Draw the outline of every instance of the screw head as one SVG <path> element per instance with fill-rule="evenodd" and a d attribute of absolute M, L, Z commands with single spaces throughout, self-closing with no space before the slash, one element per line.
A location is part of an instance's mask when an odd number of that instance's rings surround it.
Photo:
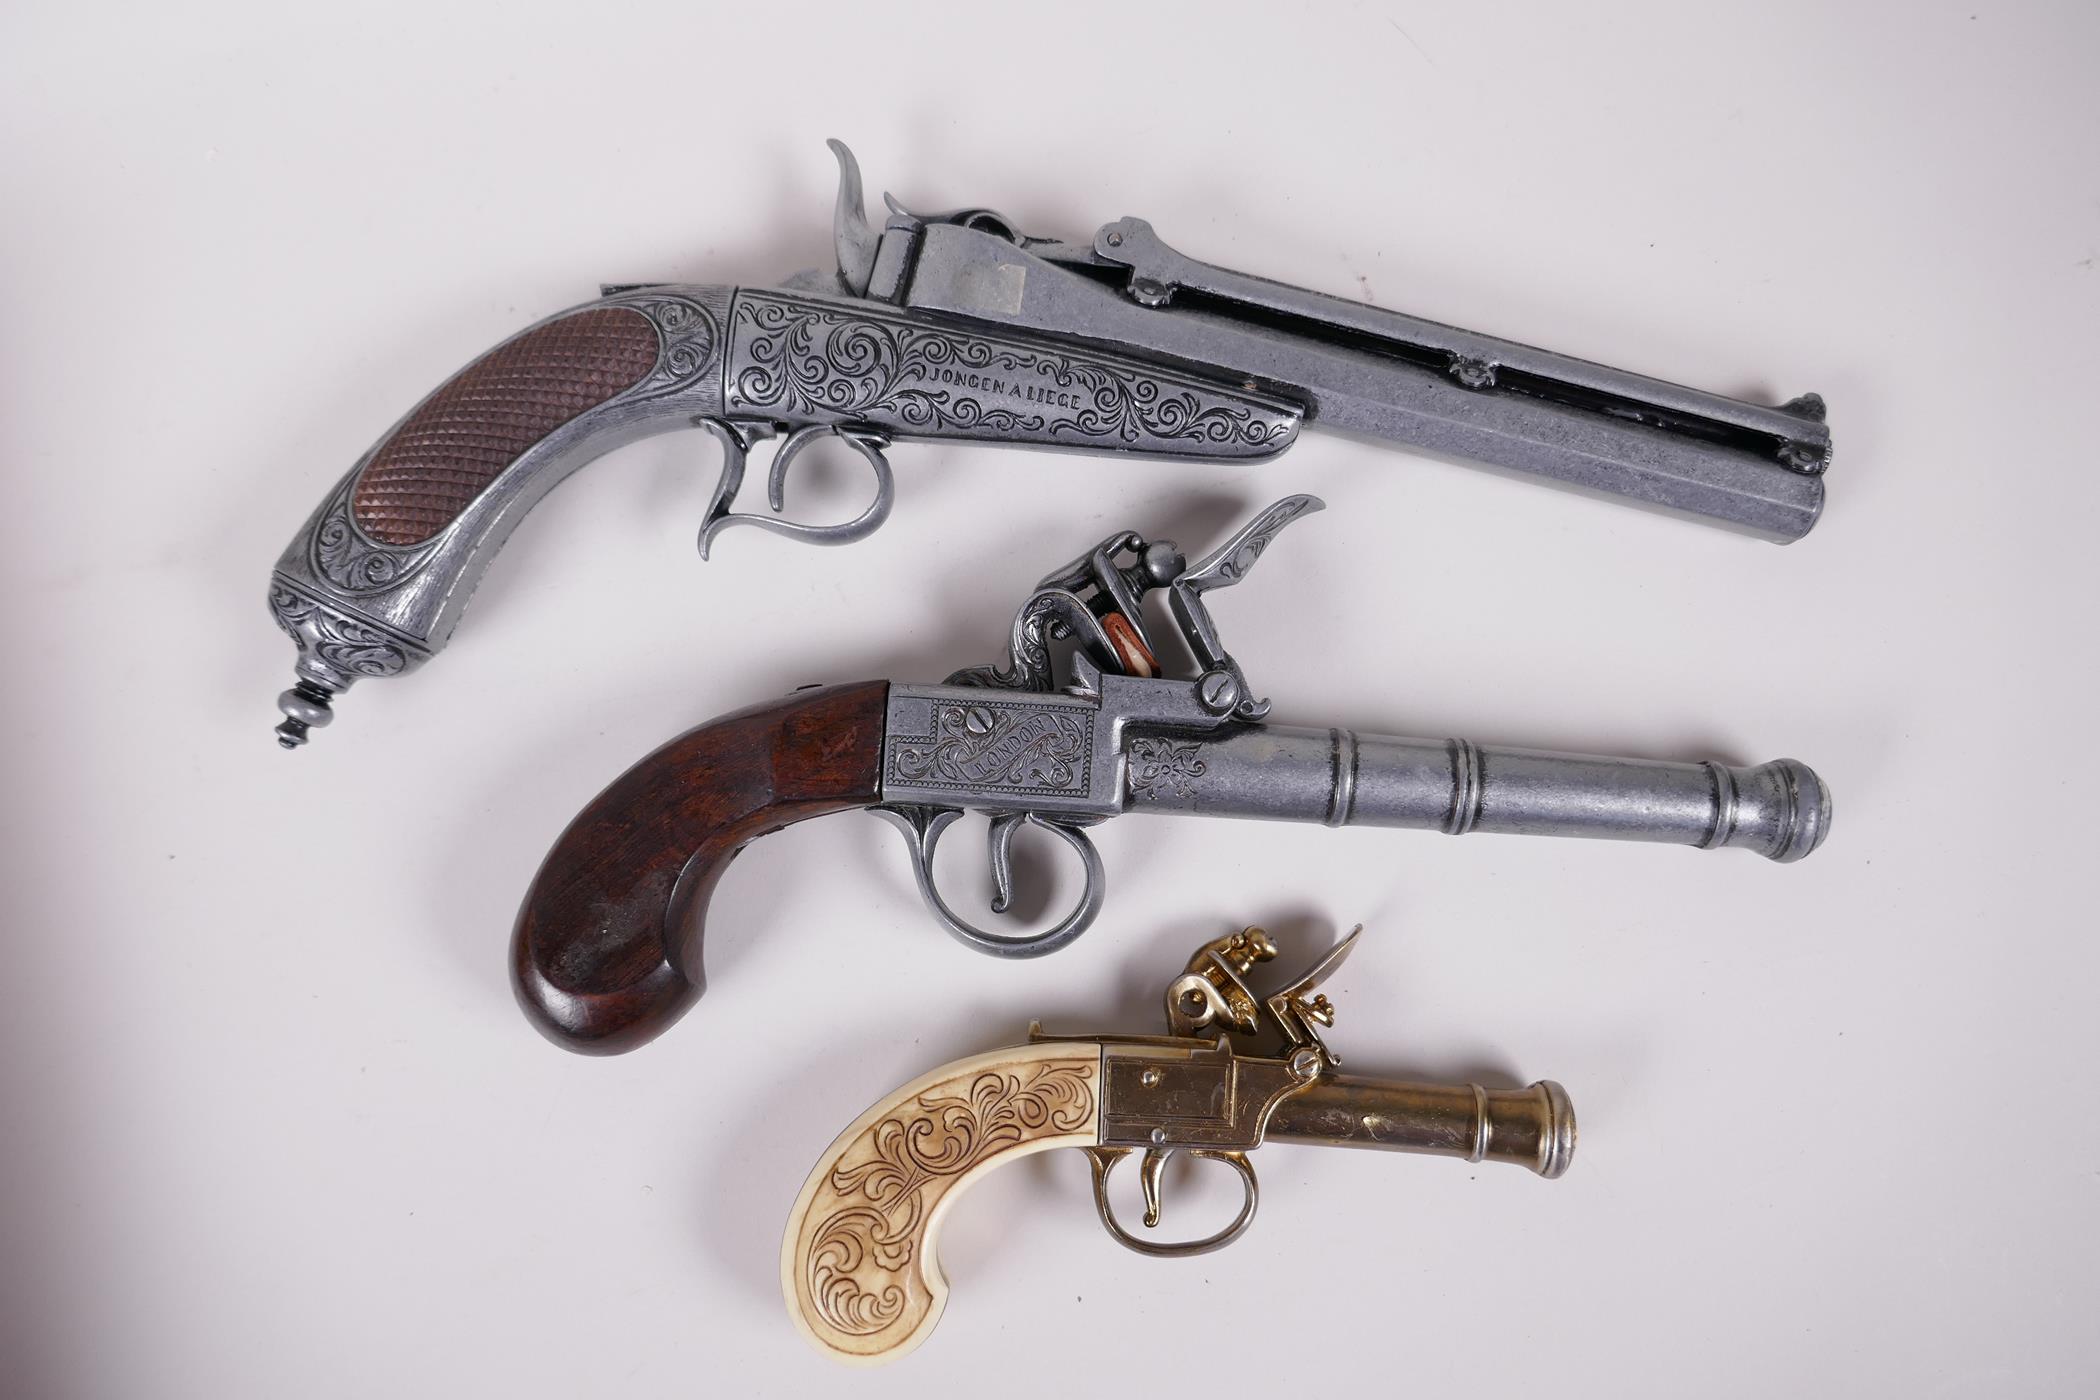
<path fill-rule="evenodd" d="M 1298 1048 L 1288 1059 L 1288 1069 L 1294 1077 L 1302 1081 L 1309 1081 L 1317 1077 L 1322 1068 L 1323 1058 L 1319 1052 L 1310 1046 Z"/>
<path fill-rule="evenodd" d="M 1163 1144 L 1167 1139 L 1167 1131 L 1162 1127 L 1156 1127 L 1151 1130 L 1150 1139 L 1154 1144 Z"/>
<path fill-rule="evenodd" d="M 1222 671 L 1210 671 L 1202 677 L 1198 685 L 1198 697 L 1201 704 L 1213 713 L 1224 713 L 1232 709 L 1240 699 L 1239 685 L 1230 674 Z"/>
<path fill-rule="evenodd" d="M 1154 1068 L 1148 1068 L 1141 1072 L 1141 1084 L 1146 1087 L 1156 1087 L 1161 1081 L 1160 1071 Z"/>
<path fill-rule="evenodd" d="M 965 727 L 969 733 L 979 736 L 989 733 L 993 726 L 993 715 L 987 707 L 979 705 L 968 708 L 964 718 Z"/>
<path fill-rule="evenodd" d="M 1476 359 L 1460 357 L 1454 359 L 1450 367 L 1453 377 L 1464 387 L 1477 390 L 1493 387 L 1496 381 L 1495 367 L 1490 363 Z"/>
<path fill-rule="evenodd" d="M 1120 247 L 1123 242 L 1123 235 L 1118 231 L 1113 231 L 1108 233 L 1105 240 L 1109 247 Z"/>

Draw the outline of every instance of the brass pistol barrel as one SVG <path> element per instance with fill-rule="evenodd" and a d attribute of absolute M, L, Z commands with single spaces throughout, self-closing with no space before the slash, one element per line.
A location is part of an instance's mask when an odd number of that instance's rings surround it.
<path fill-rule="evenodd" d="M 1540 1081 L 1520 1090 L 1490 1090 L 1474 1084 L 1446 1085 L 1332 1075 L 1285 1099 L 1274 1111 L 1267 1126 L 1266 1140 L 1462 1157 L 1469 1161 L 1498 1161 L 1524 1166 L 1549 1179 L 1559 1177 L 1569 1165 L 1576 1143 L 1576 1119 L 1566 1091 L 1554 1081 Z"/>

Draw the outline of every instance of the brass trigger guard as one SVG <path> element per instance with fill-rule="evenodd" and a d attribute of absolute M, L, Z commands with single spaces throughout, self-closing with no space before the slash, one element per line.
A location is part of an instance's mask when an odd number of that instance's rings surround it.
<path fill-rule="evenodd" d="M 723 452 L 723 467 L 698 534 L 697 547 L 702 560 L 707 559 L 714 539 L 721 531 L 735 525 L 749 525 L 802 542 L 822 546 L 848 545 L 869 536 L 886 521 L 895 500 L 893 476 L 884 452 L 891 442 L 887 434 L 854 425 L 809 425 L 792 430 L 775 451 L 768 471 L 768 503 L 773 516 L 734 512 L 731 508 L 742 485 L 749 452 L 755 442 L 774 436 L 778 428 L 770 422 L 703 417 L 693 421 L 715 437 Z M 792 462 L 811 443 L 834 434 L 848 444 L 870 464 L 877 486 L 873 500 L 859 516 L 843 523 L 815 525 L 783 519 L 786 474 Z"/>
<path fill-rule="evenodd" d="M 1098 1214 L 1107 1232 L 1119 1243 L 1136 1252 L 1153 1257 L 1186 1257 L 1212 1252 L 1233 1243 L 1251 1224 L 1259 1205 L 1258 1180 L 1245 1152 L 1204 1148 L 1146 1148 L 1140 1167 L 1148 1228 L 1156 1225 L 1160 1214 L 1160 1174 L 1172 1153 L 1183 1150 L 1193 1157 L 1222 1161 L 1241 1177 L 1245 1198 L 1238 1216 L 1220 1231 L 1199 1240 L 1162 1244 L 1144 1240 L 1129 1233 L 1116 1218 L 1107 1193 L 1108 1179 L 1115 1166 L 1135 1149 L 1124 1147 L 1085 1147 L 1092 1173 L 1094 1196 Z"/>
<path fill-rule="evenodd" d="M 992 816 L 989 834 L 989 858 L 995 893 L 990 905 L 994 913 L 1003 913 L 1010 906 L 1012 890 L 1011 845 L 1021 825 L 1032 824 L 1061 839 L 1077 853 L 1082 863 L 1086 886 L 1077 905 L 1055 926 L 1037 934 L 1003 935 L 980 929 L 954 912 L 937 889 L 933 865 L 934 854 L 942 834 L 965 813 L 957 808 L 910 805 L 878 805 L 868 809 L 892 823 L 906 837 L 918 890 L 929 911 L 952 935 L 975 950 L 1002 957 L 1031 958 L 1058 951 L 1089 929 L 1105 899 L 1105 871 L 1098 852 L 1078 825 L 1032 812 L 1005 812 Z"/>

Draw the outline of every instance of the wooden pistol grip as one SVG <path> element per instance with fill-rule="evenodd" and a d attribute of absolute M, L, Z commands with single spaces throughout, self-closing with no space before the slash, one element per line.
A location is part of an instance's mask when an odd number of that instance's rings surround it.
<path fill-rule="evenodd" d="M 630 437 L 688 422 L 694 413 L 720 411 L 720 323 L 729 288 L 667 287 L 619 295 L 548 318 L 493 348 L 431 393 L 374 446 L 354 476 L 348 504 L 354 525 L 371 541 L 394 550 L 418 546 L 438 536 L 502 475 L 553 454 L 571 468 Z"/>
<path fill-rule="evenodd" d="M 584 1053 L 613 1054 L 647 1042 L 682 1015 L 703 992 L 702 944 L 707 901 L 728 863 L 749 841 L 795 822 L 876 802 L 888 683 L 876 681 L 804 691 L 715 720 L 663 746 L 623 774 L 576 817 L 551 849 L 523 902 L 512 942 L 514 988 L 530 1020 L 556 1043 Z"/>
<path fill-rule="evenodd" d="M 1050 1042 L 1013 1047 L 953 1062 L 897 1091 L 863 1115 L 824 1152 L 793 1206 L 782 1246 L 782 1286 L 790 1313 L 803 1334 L 827 1353 L 847 1363 L 869 1365 L 896 1359 L 922 1342 L 938 1321 L 948 1290 L 936 1253 L 938 1230 L 949 1208 L 984 1173 L 1029 1154 L 1060 1147 L 1094 1146 L 1099 1141 L 1100 1049 L 1080 1044 Z"/>
<path fill-rule="evenodd" d="M 370 538 L 391 546 L 415 546 L 437 535 L 494 479 L 549 433 L 640 384 L 656 368 L 660 336 L 648 316 L 629 306 L 582 308 L 552 319 L 509 340 L 465 368 L 435 391 L 377 445 L 353 486 L 352 513 L 357 524 Z"/>

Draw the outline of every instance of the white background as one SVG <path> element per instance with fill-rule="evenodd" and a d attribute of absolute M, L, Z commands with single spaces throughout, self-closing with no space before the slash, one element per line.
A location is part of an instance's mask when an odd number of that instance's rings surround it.
<path fill-rule="evenodd" d="M 4 1359 L 9 1394 L 131 1396 L 1071 1393 L 2092 1394 L 2100 1155 L 2091 895 L 2100 126 L 2090 5 L 1435 6 L 844 6 L 10 6 L 0 24 L 0 384 L 5 598 Z M 488 577 L 450 650 L 412 679 L 358 686 L 311 748 L 288 756 L 268 736 L 293 652 L 263 607 L 267 569 L 324 490 L 405 407 L 488 344 L 611 281 L 767 282 L 828 259 L 833 134 L 912 207 L 985 205 L 1067 237 L 1136 213 L 1193 255 L 1744 397 L 1828 396 L 1838 449 L 1824 522 L 1786 549 L 1320 434 L 1265 467 L 1136 466 L 972 448 L 899 448 L 900 506 L 873 541 L 831 552 L 733 533 L 705 567 L 690 548 L 714 464 L 698 436 L 651 440 L 595 464 L 533 514 Z M 527 1028 L 505 982 L 510 918 L 552 836 L 617 771 L 675 731 L 806 681 L 938 677 L 989 656 L 1035 575 L 1124 525 L 1203 548 L 1255 506 L 1292 489 L 1328 497 L 1216 611 L 1279 720 L 1662 757 L 1809 760 L 1837 793 L 1834 836 L 1802 865 L 1660 848 L 1130 819 L 1101 833 L 1113 888 L 1100 928 L 1053 960 L 1006 966 L 959 950 L 917 908 L 897 837 L 865 816 L 834 817 L 758 843 L 714 898 L 708 998 L 661 1042 L 609 1062 L 563 1054 Z M 887 1373 L 842 1372 L 791 1331 L 775 1279 L 778 1229 L 814 1156 L 862 1107 L 940 1061 L 1018 1039 L 1033 1016 L 1067 1029 L 1154 1028 L 1159 988 L 1201 938 L 1262 920 L 1301 956 L 1359 919 L 1370 933 L 1334 992 L 1353 1071 L 1563 1081 L 1582 1115 L 1581 1151 L 1563 1181 L 1435 1159 L 1274 1148 L 1263 1219 L 1232 1252 L 1165 1264 L 1121 1252 L 1096 1230 L 1076 1153 L 995 1175 L 950 1221 L 951 1308 L 926 1347 Z M 860 481 L 841 468 L 808 507 L 849 513 Z M 1167 1227 L 1195 1230 L 1224 1198 L 1196 1189 Z"/>

